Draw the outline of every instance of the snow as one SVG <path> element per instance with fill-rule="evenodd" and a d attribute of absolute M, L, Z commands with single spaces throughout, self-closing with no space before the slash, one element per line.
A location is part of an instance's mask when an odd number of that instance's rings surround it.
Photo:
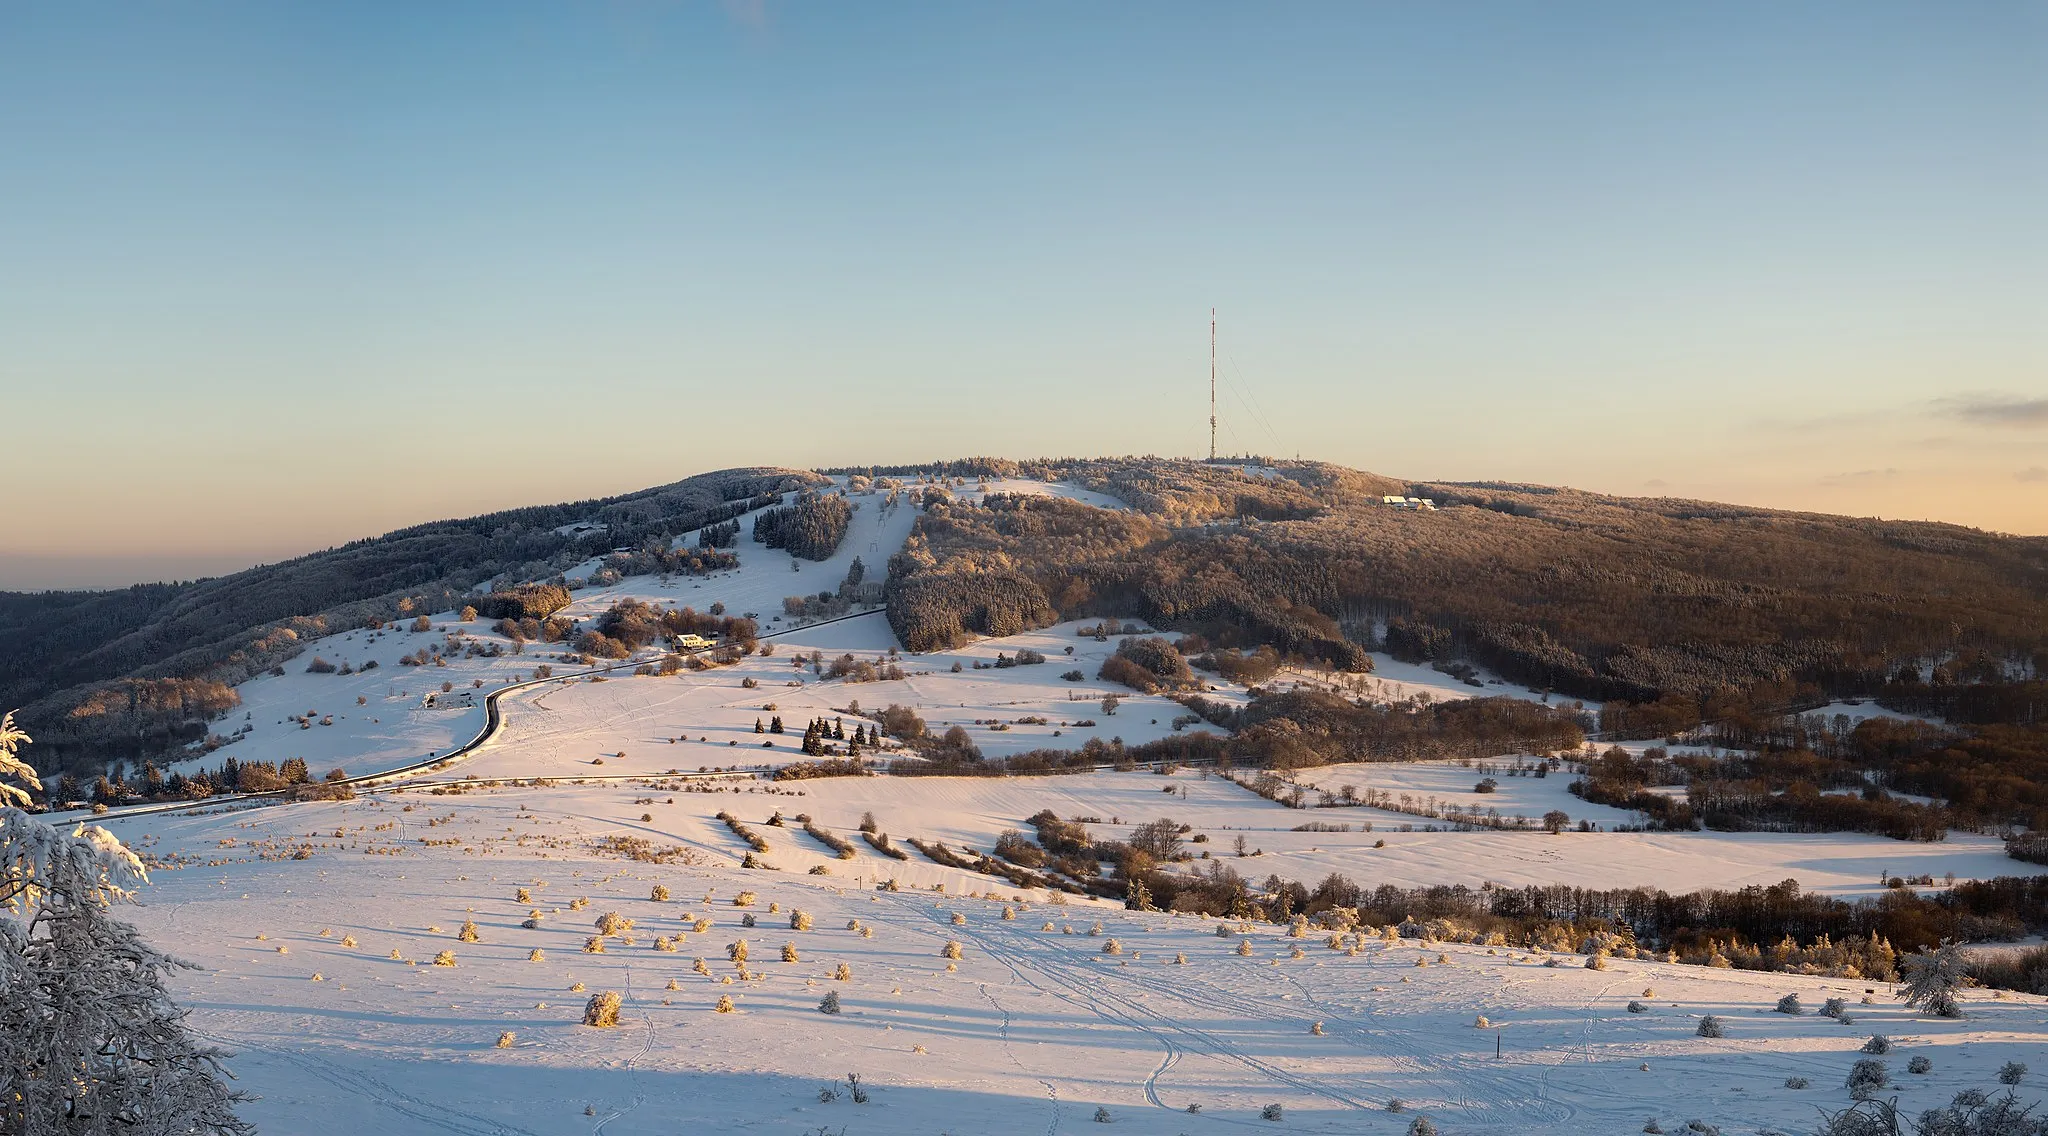
<path fill-rule="evenodd" d="M 1451 1133 L 1634 1131 L 1653 1115 L 1672 1131 L 1694 1116 L 1741 1132 L 1810 1125 L 1815 1105 L 1846 1106 L 1842 1079 L 1869 1033 L 1894 1035 L 1900 1101 L 1916 1111 L 1991 1082 L 1996 1067 L 2048 1044 L 2043 998 L 1969 992 L 1967 1021 L 1919 1019 L 1878 988 L 1853 1025 L 1764 1012 L 1784 992 L 1859 1002 L 1866 983 L 1613 959 L 1603 972 L 1522 952 L 1407 942 L 1347 957 L 1310 938 L 1296 961 L 1280 927 L 1258 926 L 1249 959 L 1203 919 L 1036 901 L 1006 922 L 1016 889 L 921 861 L 897 866 L 860 843 L 855 861 L 834 861 L 802 832 L 763 824 L 771 810 L 806 811 L 847 837 L 864 808 L 893 832 L 981 844 L 1034 809 L 1261 823 L 1260 844 L 1333 839 L 1279 830 L 1300 816 L 1212 778 L 1107 773 L 1034 779 L 847 778 L 706 794 L 621 784 L 508 785 L 441 797 L 415 791 L 348 802 L 137 817 L 111 824 L 153 855 L 200 858 L 182 870 L 159 869 L 135 918 L 152 940 L 207 967 L 177 980 L 196 1030 L 235 1049 L 239 1084 L 263 1098 L 244 1110 L 263 1130 L 299 1133 L 670 1133 L 678 1131 L 1025 1132 L 1072 1129 L 1105 1107 L 1121 1131 L 1164 1134 L 1255 1124 L 1264 1105 L 1283 1105 L 1286 1131 L 1399 1133 L 1420 1112 Z M 1540 850 L 1599 845 L 1609 883 L 1639 880 L 1643 836 L 1469 834 L 1455 856 L 1445 834 L 1392 834 L 1372 882 L 1415 876 L 1416 847 L 1434 847 L 1431 882 Z M 1806 848 L 1823 880 L 1856 840 L 1780 841 L 1689 836 L 1688 876 L 1728 883 L 1707 856 L 1740 847 Z M 590 841 L 617 833 L 685 846 L 690 862 L 658 865 L 598 857 Z M 770 841 L 773 873 L 735 868 L 742 846 L 710 814 L 729 808 Z M 615 910 L 635 920 L 634 943 L 583 954 L 596 913 Z M 578 1024 L 586 996 L 605 989 L 625 996 L 621 1027 L 603 1031 Z M 1270 851 L 1239 866 L 1294 874 L 1309 854 Z M 752 943 L 751 979 L 734 978 L 723 948 L 740 936 Z M 745 931 L 730 897 L 756 890 L 759 927 Z M 1694 1036 L 1703 1012 L 1728 1020 L 1726 1040 Z M 1126 949 L 1113 959 L 1087 931 L 1097 919 Z M 814 1009 L 827 989 L 839 991 L 846 1012 L 829 1018 Z M 847 1100 L 845 1073 L 859 1072 L 871 1103 Z M 1932 1056 L 1933 1074 L 1905 1076 L 1908 1054 Z M 814 931 L 787 930 L 790 907 L 813 914 Z M 939 955 L 949 938 L 965 946 L 955 973 Z M 680 934 L 677 954 L 649 949 L 655 935 Z M 456 940 L 465 916 L 480 925 L 481 943 Z M 963 885 L 1000 892 L 1002 899 L 963 898 Z M 1806 1092 L 1780 1088 L 1789 1075 L 1812 1078 Z M 798 946 L 801 962 L 777 962 L 783 942 Z M 1650 1014 L 1624 1011 L 1650 987 Z M 544 912 L 540 930 L 519 927 L 530 908 Z M 456 967 L 429 965 L 439 950 L 454 951 Z M 692 915 L 713 919 L 711 931 L 685 930 Z M 874 929 L 870 939 L 844 929 L 855 918 Z M 872 890 L 893 873 L 907 890 Z M 723 993 L 739 1012 L 712 1012 Z M 652 902 L 656 881 L 675 898 Z"/>
<path fill-rule="evenodd" d="M 1961 832 L 1933 845 L 1850 834 L 1618 833 L 1637 817 L 1569 796 L 1570 773 L 1496 778 L 1496 792 L 1476 794 L 1477 763 L 1363 763 L 1299 771 L 1303 786 L 1371 790 L 1537 818 L 1554 807 L 1607 831 L 1421 831 L 1447 823 L 1376 808 L 1285 808 L 1204 770 L 1012 778 L 866 777 L 771 783 L 746 776 L 662 777 L 668 771 L 787 764 L 808 717 L 907 704 L 937 732 L 959 723 L 989 758 L 1116 737 L 1131 745 L 1170 735 L 1182 708 L 1093 678 L 1115 643 L 1077 636 L 1075 623 L 894 661 L 908 677 L 868 684 L 826 679 L 794 662 L 811 652 L 887 663 L 896 645 L 881 611 L 795 628 L 780 618 L 783 596 L 836 589 L 855 554 L 878 580 L 916 517 L 881 494 L 860 494 L 846 544 L 826 563 L 795 562 L 740 537 L 740 568 L 706 577 L 637 577 L 577 591 L 566 616 L 587 620 L 622 599 L 757 614 L 774 652 L 706 671 L 634 678 L 630 659 L 605 674 L 538 683 L 504 695 L 500 732 L 433 780 L 344 802 L 200 807 L 103 821 L 157 865 L 134 918 L 153 943 L 204 967 L 173 979 L 196 1031 L 233 1049 L 248 1116 L 267 1132 L 485 1136 L 747 1130 L 846 1134 L 1070 1131 L 1104 1107 L 1120 1131 L 1163 1136 L 1212 1128 L 1398 1135 L 1419 1112 L 1453 1133 L 1621 1132 L 1701 1118 L 1731 1132 L 1810 1129 L 1817 1106 L 1846 1107 L 1842 1078 L 1871 1032 L 1900 1039 L 1894 1090 L 1913 1114 L 2048 1045 L 2048 1000 L 1970 991 L 1966 1021 L 1922 1020 L 1876 986 L 1854 1025 L 1764 1012 L 1783 992 L 1860 1001 L 1864 983 L 1614 959 L 1603 972 L 1525 952 L 1409 942 L 1351 957 L 1260 925 L 1247 959 L 1210 922 L 1025 891 L 927 860 L 910 837 L 980 850 L 1045 808 L 1113 839 L 1161 816 L 1192 826 L 1190 845 L 1256 880 L 1273 874 L 1311 884 L 1336 871 L 1364 884 L 1732 888 L 1796 878 L 1806 890 L 1869 897 L 1889 875 L 1977 878 L 2048 871 L 2006 859 L 1996 839 Z M 478 697 L 558 662 L 559 644 L 415 669 L 396 662 L 454 630 L 487 648 L 497 636 L 442 612 L 431 633 L 354 631 L 319 639 L 281 675 L 253 678 L 219 732 L 251 727 L 224 755 L 367 772 L 410 764 L 475 736 L 484 710 L 424 708 L 445 681 Z M 1541 695 L 1485 677 L 1483 688 L 1379 655 L 1360 692 L 1383 698 Z M 768 872 L 737 867 L 747 849 L 715 815 L 728 809 L 768 843 Z M 623 835 L 677 851 L 659 865 L 604 855 L 596 842 Z M 603 911 L 635 919 L 634 944 L 582 951 Z M 607 989 L 625 997 L 618 1029 L 582 1027 L 583 1000 Z M 775 812 L 808 814 L 856 848 L 845 861 Z M 1046 492 L 1119 508 L 1071 485 L 993 481 L 989 492 Z M 891 860 L 856 837 L 867 813 L 911 859 Z M 744 931 L 731 896 L 756 890 L 759 927 Z M 725 962 L 726 943 L 751 942 L 750 978 Z M 1694 1036 L 1701 1013 L 1727 1018 L 1726 1040 Z M 1027 647 L 1048 657 L 1038 666 L 986 667 Z M 306 674 L 314 655 L 373 672 Z M 1112 958 L 1087 931 L 1097 919 L 1126 949 Z M 790 733 L 757 736 L 753 723 L 779 713 Z M 848 1101 L 846 1073 L 858 1071 L 872 1101 Z M 1332 683 L 1334 676 L 1289 669 L 1277 682 Z M 815 930 L 789 931 L 787 909 L 812 913 Z M 1911 1054 L 1932 1056 L 1933 1074 L 1903 1074 Z M 828 988 L 845 1002 L 838 1017 L 814 1009 Z M 955 972 L 939 955 L 949 938 L 965 945 Z M 654 936 L 682 935 L 676 954 L 650 950 Z M 456 940 L 465 917 L 480 925 L 480 943 Z M 1316 821 L 1352 831 L 1294 832 Z"/>

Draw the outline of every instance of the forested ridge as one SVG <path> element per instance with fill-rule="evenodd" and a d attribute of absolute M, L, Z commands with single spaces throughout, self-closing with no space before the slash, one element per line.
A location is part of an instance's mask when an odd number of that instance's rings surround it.
<path fill-rule="evenodd" d="M 1316 463 L 1283 463 L 1269 473 L 1165 459 L 1017 463 L 978 458 L 928 468 L 939 477 L 1059 476 L 1133 504 L 1125 514 L 1051 498 L 992 495 L 981 508 L 927 492 L 925 512 L 892 580 L 892 620 L 908 648 L 924 649 L 983 632 L 988 618 L 1031 626 L 1057 618 L 1131 615 L 1237 647 L 1263 644 L 1356 670 L 1366 645 L 1424 661 L 1474 660 L 1513 680 L 1577 697 L 1637 701 L 1778 682 L 1831 694 L 1876 696 L 1904 665 L 1971 655 L 2013 676 L 2048 672 L 2048 539 L 1996 535 L 1952 525 L 1883 521 L 1662 499 L 1626 499 L 1534 486 L 1403 483 Z M 1380 505 L 1381 492 L 1435 498 L 1436 511 L 1397 510 Z M 992 574 L 969 585 L 947 576 Z"/>
<path fill-rule="evenodd" d="M 538 581 L 611 548 L 640 548 L 774 502 L 781 494 L 823 481 L 815 473 L 755 467 L 722 471 L 618 497 L 518 509 L 415 526 L 271 565 L 195 582 L 145 585 L 105 592 L 0 593 L 0 707 L 21 707 L 50 761 L 76 756 L 82 748 L 127 757 L 154 751 L 202 732 L 205 718 L 234 703 L 231 685 L 297 654 L 307 638 L 448 607 L 479 583 L 501 577 Z M 585 531 L 557 532 L 581 524 Z"/>

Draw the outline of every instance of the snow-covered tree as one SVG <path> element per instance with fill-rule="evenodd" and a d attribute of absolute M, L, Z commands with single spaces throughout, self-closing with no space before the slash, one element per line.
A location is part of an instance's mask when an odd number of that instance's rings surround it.
<path fill-rule="evenodd" d="M 1913 954 L 1903 960 L 1904 979 L 1902 985 L 1905 1002 L 1938 1017 L 1959 1018 L 1963 1016 L 1959 992 L 1971 983 L 1968 962 L 1958 944 L 1945 939 L 1935 951 Z"/>
<path fill-rule="evenodd" d="M 148 879 L 140 861 L 104 828 L 78 826 L 68 834 L 21 809 L 41 783 L 17 754 L 30 739 L 14 726 L 11 713 L 0 720 L 0 1130 L 87 1136 L 240 1136 L 255 1130 L 234 1115 L 233 1104 L 247 1097 L 226 1087 L 222 1050 L 197 1043 L 163 983 L 168 971 L 189 965 L 153 949 L 108 909 Z"/>

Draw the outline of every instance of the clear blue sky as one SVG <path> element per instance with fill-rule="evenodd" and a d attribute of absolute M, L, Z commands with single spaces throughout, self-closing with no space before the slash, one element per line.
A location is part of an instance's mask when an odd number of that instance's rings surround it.
<path fill-rule="evenodd" d="M 2014 4 L 780 4 L 6 4 L 0 20 L 0 588 L 213 572 L 440 516 L 634 489 L 718 466 L 907 460 L 968 454 L 1199 453 L 1206 447 L 1207 310 L 1223 312 L 1225 449 L 1312 456 L 1409 478 L 1526 480 L 2048 532 L 2048 5 Z"/>

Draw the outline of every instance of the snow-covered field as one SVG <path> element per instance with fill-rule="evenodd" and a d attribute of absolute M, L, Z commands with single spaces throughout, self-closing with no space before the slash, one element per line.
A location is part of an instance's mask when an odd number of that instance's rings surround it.
<path fill-rule="evenodd" d="M 1075 623 L 920 656 L 900 654 L 881 611 L 800 627 L 781 617 L 783 597 L 836 589 L 856 555 L 876 580 L 909 534 L 915 509 L 864 493 L 841 551 L 825 563 L 798 562 L 741 538 L 739 569 L 704 577 L 636 577 L 576 590 L 567 617 L 588 620 L 622 599 L 757 615 L 773 651 L 709 670 L 634 677 L 635 661 L 506 693 L 500 731 L 433 781 L 345 801 L 110 816 L 105 823 L 160 864 L 135 917 L 153 941 L 202 967 L 178 979 L 195 1028 L 234 1049 L 251 1119 L 272 1133 L 665 1134 L 677 1132 L 1055 1134 L 1101 1118 L 1140 1134 L 1240 1130 L 1401 1134 L 1421 1114 L 1449 1133 L 1677 1131 L 1695 1117 L 1731 1133 L 1810 1132 L 1819 1112 L 1850 1104 L 1842 1079 L 1872 1032 L 1895 1037 L 1894 1089 L 1909 1114 L 1992 1084 L 2007 1059 L 2048 1065 L 2048 1002 L 1972 993 L 1965 1022 L 1920 1019 L 1880 985 L 1616 959 L 1604 971 L 1501 948 L 1373 941 L 1354 955 L 1267 925 L 1219 939 L 1214 922 L 1023 890 L 925 859 L 910 837 L 980 851 L 1045 808 L 1113 839 L 1162 816 L 1189 825 L 1190 848 L 1252 877 L 1315 882 L 1338 871 L 1363 884 L 1654 886 L 1673 892 L 1798 880 L 1806 890 L 1867 897 L 1891 875 L 1973 878 L 2048 871 L 2004 858 L 1997 840 L 1961 833 L 1934 845 L 1862 836 L 1616 832 L 1637 818 L 1569 795 L 1569 771 L 1535 779 L 1459 762 L 1338 765 L 1299 772 L 1305 794 L 1383 794 L 1389 806 L 1287 809 L 1211 772 L 1101 772 L 1038 778 L 872 777 L 780 782 L 696 772 L 794 762 L 806 720 L 905 704 L 937 732 L 962 725 L 986 756 L 1168 736 L 1185 709 L 1093 678 L 1116 642 L 1077 636 Z M 242 684 L 243 708 L 217 728 L 249 732 L 223 754 L 366 773 L 409 765 L 475 737 L 485 695 L 560 662 L 561 644 L 511 646 L 446 612 L 429 632 L 356 630 L 318 640 L 282 674 Z M 1384 699 L 1541 695 L 1482 675 L 1480 686 L 1378 655 L 1372 677 L 1285 670 L 1275 682 L 1325 684 Z M 1423 831 L 1447 823 L 1398 810 L 1454 806 L 1536 819 L 1556 808 L 1603 831 Z M 802 662 L 813 653 L 902 666 L 907 678 L 866 684 L 824 678 Z M 1810 1005 L 1843 996 L 1857 1023 L 1766 1012 L 1795 990 Z M 715 815 L 724 809 L 766 841 L 767 872 L 738 867 L 748 847 Z M 580 1025 L 586 998 L 610 989 L 624 998 L 618 1027 Z M 479 648 L 421 668 L 397 662 L 452 633 Z M 768 824 L 778 810 L 854 841 L 848 860 L 791 823 Z M 1120 508 L 1075 486 L 999 481 L 986 491 L 1051 493 Z M 597 916 L 611 910 L 636 925 L 586 954 Z M 857 837 L 867 814 L 909 858 L 896 861 Z M 615 837 L 661 852 L 658 862 L 621 857 Z M 1706 1013 L 1728 1019 L 1726 1039 L 1695 1036 Z M 743 972 L 726 955 L 737 939 L 751 946 Z M 315 655 L 355 673 L 307 673 Z M 1045 663 L 995 668 L 1029 648 Z M 1906 1074 L 1909 1056 L 1931 1057 L 1932 1073 Z M 843 1013 L 819 1013 L 826 992 L 838 993 Z M 786 734 L 754 732 L 780 715 Z"/>
<path fill-rule="evenodd" d="M 114 820 L 123 838 L 188 866 L 158 871 L 135 918 L 155 941 L 204 966 L 178 984 L 198 1030 L 240 1051 L 233 1068 L 260 1100 L 245 1111 L 268 1132 L 424 1134 L 762 1132 L 985 1133 L 1072 1131 L 1103 1109 L 1123 1130 L 1160 1134 L 1218 1130 L 1401 1133 L 1419 1112 L 1448 1132 L 1635 1132 L 1653 1116 L 1669 1131 L 1696 1117 L 1733 1132 L 1809 1131 L 1817 1105 L 1846 1106 L 1843 1078 L 1870 1033 L 1893 1035 L 1898 1096 L 1915 1111 L 1991 1082 L 2004 1060 L 2039 1060 L 2048 1036 L 2044 999 L 1971 994 L 1966 1022 L 1918 1018 L 1880 985 L 1615 959 L 1603 972 L 1505 949 L 1403 942 L 1347 954 L 1266 926 L 1219 939 L 1214 922 L 1074 901 L 1068 905 L 914 858 L 902 865 L 863 845 L 845 862 L 796 828 L 764 825 L 769 812 L 807 812 L 846 837 L 867 809 L 891 832 L 977 844 L 1038 808 L 1250 824 L 1269 854 L 1237 864 L 1294 874 L 1312 863 L 1270 848 L 1290 836 L 1274 826 L 1299 816 L 1217 781 L 1136 773 L 1007 780 L 877 778 L 803 782 L 705 794 L 622 784 L 504 786 L 439 797 L 418 789 L 352 801 Z M 1504 848 L 1605 844 L 1609 882 L 1633 880 L 1642 838 L 1611 834 L 1470 836 L 1463 847 L 1393 834 L 1370 881 L 1493 875 Z M 769 840 L 775 872 L 737 869 L 744 846 L 711 815 L 728 808 Z M 1794 990 L 1810 1007 L 1833 995 L 1852 1003 L 1856 1024 L 1765 1012 Z M 600 855 L 596 840 L 640 836 L 680 857 L 661 865 Z M 625 998 L 618 1028 L 581 1026 L 585 999 L 608 989 Z M 635 921 L 630 937 L 585 954 L 596 917 L 613 910 Z M 1704 1013 L 1728 1019 L 1725 1040 L 1694 1036 Z M 746 978 L 726 958 L 736 939 L 750 943 Z M 1695 848 L 1734 851 L 1753 841 L 1701 837 Z M 851 1102 L 845 1074 L 859 1073 L 869 1103 Z M 1723 869 L 1695 854 L 1692 878 L 1718 877 Z M 1931 1074 L 1905 1074 L 1910 1055 L 1932 1058 Z M 948 939 L 963 945 L 955 971 L 940 954 Z M 827 991 L 839 993 L 843 1014 L 817 1011 Z M 810 913 L 812 930 L 790 930 L 791 909 Z M 1848 840 L 1810 849 L 1830 864 Z M 464 919 L 475 921 L 481 941 L 460 941 Z"/>

